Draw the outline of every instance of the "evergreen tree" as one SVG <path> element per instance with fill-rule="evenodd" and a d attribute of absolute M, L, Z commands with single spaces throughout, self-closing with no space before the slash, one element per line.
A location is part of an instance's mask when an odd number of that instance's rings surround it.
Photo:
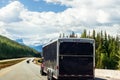
<path fill-rule="evenodd" d="M 95 36 L 96 34 L 94 29 L 93 32 L 92 38 L 95 39 Z"/>
<path fill-rule="evenodd" d="M 5 37 L 0 35 L 0 60 L 3 59 L 13 58 L 26 57 L 33 56 L 38 53 L 37 52 L 37 51 L 33 49 L 28 47 L 29 46 L 21 45 L 18 43 Z"/>
<path fill-rule="evenodd" d="M 76 38 L 77 37 L 75 33 L 73 31 L 72 34 L 71 33 L 69 37 L 72 38 Z"/>
<path fill-rule="evenodd" d="M 81 35 L 82 38 L 86 38 L 86 37 L 95 39 L 95 51 L 96 49 L 95 53 L 96 51 L 95 58 L 95 63 L 97 68 L 110 69 L 120 69 L 120 41 L 118 35 L 117 37 L 113 37 L 107 34 L 105 30 L 104 35 L 102 30 L 100 33 L 96 33 L 94 29 L 91 37 L 90 35 L 90 31 L 88 36 L 86 33 L 88 31 L 84 30 L 84 31 Z"/>
<path fill-rule="evenodd" d="M 81 38 L 87 38 L 87 32 L 85 28 L 82 34 L 81 33 Z"/>

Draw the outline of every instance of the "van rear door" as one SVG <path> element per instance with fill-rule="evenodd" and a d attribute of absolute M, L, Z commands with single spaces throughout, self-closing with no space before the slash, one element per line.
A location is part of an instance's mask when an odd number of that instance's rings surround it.
<path fill-rule="evenodd" d="M 93 62 L 94 64 L 93 58 L 94 60 L 93 56 L 94 58 L 93 53 L 93 45 L 92 43 L 88 43 L 72 42 L 63 42 L 59 44 L 61 45 L 60 46 L 59 53 L 60 51 L 59 60 L 59 74 L 62 75 L 67 75 L 76 76 L 74 75 L 79 76 L 93 76 Z"/>

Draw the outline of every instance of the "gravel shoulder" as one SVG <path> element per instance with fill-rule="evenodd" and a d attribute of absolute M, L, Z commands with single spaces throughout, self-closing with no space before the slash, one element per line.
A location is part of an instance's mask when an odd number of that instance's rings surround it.
<path fill-rule="evenodd" d="M 95 69 L 95 76 L 98 76 L 104 78 L 108 80 L 120 80 L 120 70 L 114 70 L 102 69 Z"/>

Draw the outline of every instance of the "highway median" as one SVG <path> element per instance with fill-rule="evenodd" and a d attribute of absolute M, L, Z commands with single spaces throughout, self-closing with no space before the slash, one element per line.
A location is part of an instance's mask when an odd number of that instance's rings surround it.
<path fill-rule="evenodd" d="M 7 61 L 9 60 L 5 61 L 0 61 L 0 70 L 7 67 L 11 66 L 20 62 L 26 59 L 23 58 L 21 59 L 11 60 Z"/>

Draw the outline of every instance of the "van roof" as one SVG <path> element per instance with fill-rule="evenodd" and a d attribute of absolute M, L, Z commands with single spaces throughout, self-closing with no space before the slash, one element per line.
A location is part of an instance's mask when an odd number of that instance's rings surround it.
<path fill-rule="evenodd" d="M 53 40 L 49 42 L 42 46 L 44 47 L 57 41 L 64 42 L 87 42 L 94 43 L 95 42 L 94 39 L 86 38 L 60 38 Z"/>

